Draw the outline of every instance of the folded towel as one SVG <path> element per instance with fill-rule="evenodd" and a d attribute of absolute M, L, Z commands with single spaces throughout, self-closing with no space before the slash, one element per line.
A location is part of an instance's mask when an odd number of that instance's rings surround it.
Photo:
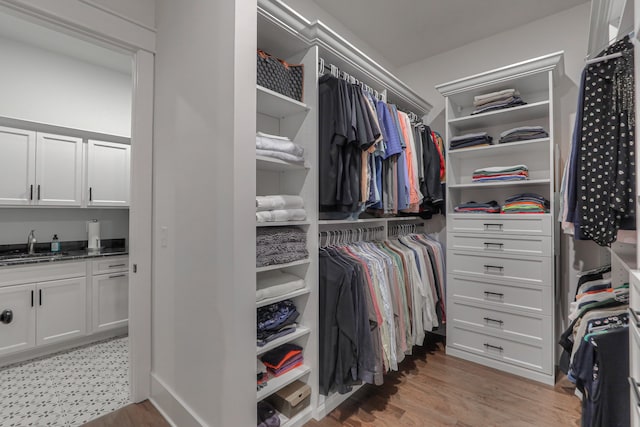
<path fill-rule="evenodd" d="M 270 150 L 256 149 L 256 155 L 261 156 L 273 158 L 293 163 L 304 163 L 304 159 L 302 156 L 298 156 L 283 152 L 279 151 Z"/>
<path fill-rule="evenodd" d="M 480 95 L 474 97 L 474 106 L 478 107 L 496 100 L 503 99 L 519 95 L 518 91 L 512 88 Z"/>
<path fill-rule="evenodd" d="M 256 267 L 261 267 L 273 265 L 285 264 L 296 261 L 302 260 L 308 258 L 308 251 L 306 250 L 303 252 L 298 252 L 284 253 L 273 255 L 258 257 L 256 260 Z"/>
<path fill-rule="evenodd" d="M 307 246 L 306 242 L 289 242 L 285 243 L 278 243 L 262 245 L 256 245 L 256 255 L 259 257 L 263 257 L 280 254 L 280 253 L 295 252 L 303 252 L 307 250 Z"/>
<path fill-rule="evenodd" d="M 302 221 L 306 220 L 306 211 L 303 209 L 286 209 L 282 210 L 275 210 L 256 212 L 256 220 L 258 223 L 271 222 Z"/>
<path fill-rule="evenodd" d="M 294 227 L 261 227 L 256 229 L 256 240 L 257 246 L 291 242 L 307 242 L 306 232 L 300 228 Z"/>
<path fill-rule="evenodd" d="M 289 138 L 275 135 L 270 135 L 258 132 L 256 136 L 256 149 L 276 151 L 287 153 L 298 157 L 302 157 L 304 153 L 304 148 L 300 145 L 291 141 Z"/>
<path fill-rule="evenodd" d="M 280 210 L 299 209 L 304 208 L 304 202 L 302 197 L 293 195 L 271 195 L 267 196 L 256 196 L 256 212 Z"/>
<path fill-rule="evenodd" d="M 297 276 L 277 270 L 273 271 L 261 273 L 257 276 L 256 291 L 256 301 L 261 301 L 270 298 L 274 298 L 285 295 L 289 293 L 305 287 L 305 281 Z"/>

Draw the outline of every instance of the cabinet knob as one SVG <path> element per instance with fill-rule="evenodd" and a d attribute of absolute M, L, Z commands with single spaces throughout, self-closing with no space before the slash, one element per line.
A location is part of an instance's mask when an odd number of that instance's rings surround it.
<path fill-rule="evenodd" d="M 5 309 L 0 315 L 0 321 L 4 324 L 10 324 L 13 320 L 13 311 L 9 309 Z"/>

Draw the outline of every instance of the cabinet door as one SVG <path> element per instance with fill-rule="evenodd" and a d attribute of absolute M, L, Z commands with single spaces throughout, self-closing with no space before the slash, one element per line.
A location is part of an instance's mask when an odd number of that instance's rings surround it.
<path fill-rule="evenodd" d="M 35 132 L 3 127 L 0 127 L 0 205 L 30 205 L 34 199 L 34 189 L 36 177 L 36 136 Z"/>
<path fill-rule="evenodd" d="M 86 331 L 86 277 L 38 283 L 37 288 L 37 346 L 61 341 L 84 335 Z"/>
<path fill-rule="evenodd" d="M 0 314 L 8 310 L 11 310 L 11 319 L 5 315 L 3 322 L 0 322 L 0 355 L 4 355 L 28 349 L 35 346 L 36 339 L 35 334 L 36 310 L 34 306 L 34 294 L 36 287 L 30 284 L 4 287 L 0 287 Z"/>
<path fill-rule="evenodd" d="M 88 140 L 88 147 L 88 206 L 129 206 L 130 176 L 130 145 L 92 140 Z"/>
<path fill-rule="evenodd" d="M 122 273 L 118 273 L 93 276 L 92 281 L 93 317 L 93 332 L 96 333 L 105 330 L 126 326 L 128 321 L 128 286 L 129 280 L 127 271 Z"/>
<path fill-rule="evenodd" d="M 81 206 L 82 184 L 82 151 L 83 147 L 81 138 L 70 137 L 43 133 L 37 133 L 36 166 L 36 197 L 38 205 L 71 206 Z"/>

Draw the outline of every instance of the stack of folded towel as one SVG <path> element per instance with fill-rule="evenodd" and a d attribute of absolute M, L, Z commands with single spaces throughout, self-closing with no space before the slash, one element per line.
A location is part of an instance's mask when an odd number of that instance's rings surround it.
<path fill-rule="evenodd" d="M 454 208 L 454 211 L 458 213 L 500 213 L 500 205 L 494 200 L 483 203 L 480 203 L 472 201 L 467 202 L 459 205 Z"/>
<path fill-rule="evenodd" d="M 292 274 L 278 270 L 272 271 L 264 272 L 258 275 L 256 288 L 256 301 L 259 302 L 266 299 L 279 297 L 300 289 L 304 288 L 305 284 L 304 280 Z"/>
<path fill-rule="evenodd" d="M 308 257 L 307 242 L 306 232 L 300 228 L 294 227 L 262 227 L 256 229 L 256 266 L 260 267 L 272 265 L 283 264 L 300 260 Z"/>
<path fill-rule="evenodd" d="M 302 146 L 293 142 L 288 138 L 286 137 L 258 132 L 256 135 L 256 154 L 259 156 L 264 156 L 278 159 L 290 162 L 299 163 L 304 163 L 304 150 Z"/>
<path fill-rule="evenodd" d="M 478 114 L 500 109 L 510 108 L 516 106 L 525 104 L 517 90 L 513 89 L 506 89 L 501 91 L 475 96 L 474 99 L 474 106 L 476 109 L 470 114 Z"/>
<path fill-rule="evenodd" d="M 492 144 L 492 137 L 487 134 L 487 132 L 482 132 L 478 133 L 474 133 L 462 135 L 454 137 L 450 140 L 450 150 L 452 150 L 469 147 L 476 146 L 484 146 Z"/>
<path fill-rule="evenodd" d="M 268 196 L 256 196 L 256 221 L 259 223 L 270 222 L 303 221 L 306 219 L 306 212 L 304 208 L 304 202 L 301 196 L 281 195 L 272 195 Z"/>
<path fill-rule="evenodd" d="M 502 213 L 545 213 L 549 212 L 550 205 L 549 201 L 539 194 L 533 193 L 523 193 L 514 195 L 506 199 L 503 207 L 502 208 Z"/>
<path fill-rule="evenodd" d="M 502 132 L 500 135 L 499 143 L 506 143 L 518 141 L 532 140 L 534 139 L 547 138 L 549 135 L 543 127 L 539 126 L 524 126 L 522 127 L 518 127 Z"/>
<path fill-rule="evenodd" d="M 257 345 L 261 347 L 278 338 L 294 332 L 297 326 L 296 321 L 299 316 L 299 312 L 294 304 L 291 300 L 286 300 L 263 307 L 257 309 Z"/>
<path fill-rule="evenodd" d="M 277 377 L 303 364 L 302 347 L 291 343 L 287 343 L 272 350 L 264 354 L 261 358 L 262 361 L 267 368 L 270 374 Z"/>
<path fill-rule="evenodd" d="M 489 167 L 477 169 L 473 172 L 472 181 L 477 182 L 504 181 L 509 181 L 524 180 L 528 179 L 529 174 L 527 165 L 521 165 Z"/>

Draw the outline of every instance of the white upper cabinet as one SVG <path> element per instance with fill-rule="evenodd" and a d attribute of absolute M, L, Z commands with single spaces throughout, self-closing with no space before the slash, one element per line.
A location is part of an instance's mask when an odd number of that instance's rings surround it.
<path fill-rule="evenodd" d="M 0 205 L 31 205 L 34 199 L 36 175 L 36 132 L 19 129 L 0 127 Z"/>
<path fill-rule="evenodd" d="M 130 145 L 93 140 L 88 140 L 88 157 L 87 166 L 88 170 L 87 201 L 87 206 L 129 206 L 130 180 Z"/>
<path fill-rule="evenodd" d="M 82 139 L 73 137 L 41 133 L 37 133 L 36 164 L 36 199 L 38 205 L 67 206 L 81 206 L 82 202 Z"/>

